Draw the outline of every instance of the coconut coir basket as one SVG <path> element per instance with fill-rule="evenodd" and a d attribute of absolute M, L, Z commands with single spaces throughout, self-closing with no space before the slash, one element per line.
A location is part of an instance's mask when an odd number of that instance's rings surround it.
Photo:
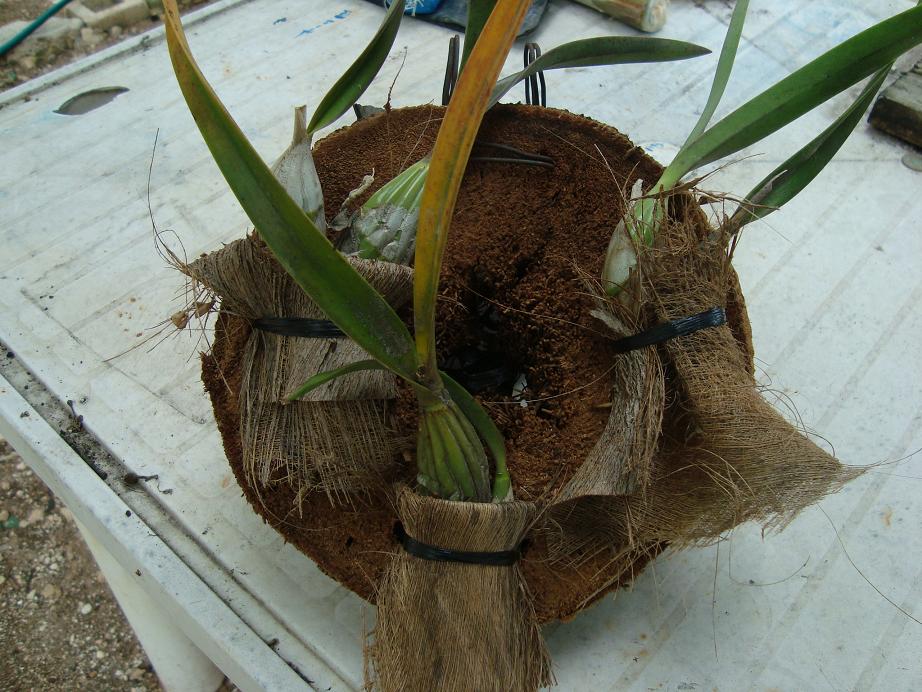
<path fill-rule="evenodd" d="M 466 172 L 445 256 L 438 313 L 440 361 L 464 366 L 473 354 L 489 353 L 508 372 L 524 374 L 527 385 L 520 395 L 529 405 L 513 401 L 508 383 L 488 385 L 477 394 L 504 433 L 516 499 L 550 501 L 561 495 L 611 426 L 614 387 L 626 386 L 612 371 L 619 358 L 612 333 L 598 317 L 593 278 L 599 276 L 609 238 L 625 208 L 625 193 L 638 180 L 657 180 L 661 168 L 615 129 L 559 110 L 526 106 L 498 106 L 488 113 L 477 139 L 548 156 L 555 162 L 551 168 L 473 160 Z M 539 622 L 568 618 L 610 591 L 626 584 L 669 543 L 690 543 L 715 537 L 738 521 L 797 511 L 807 499 L 802 492 L 768 508 L 762 496 L 757 507 L 716 512 L 700 521 L 679 516 L 698 509 L 682 499 L 699 491 L 694 484 L 722 485 L 704 465 L 673 488 L 669 480 L 693 465 L 702 445 L 690 395 L 667 347 L 650 347 L 655 370 L 648 396 L 659 403 L 647 417 L 655 426 L 648 465 L 630 486 L 639 497 L 635 503 L 618 501 L 610 494 L 574 493 L 531 530 L 521 567 Z M 373 603 L 379 578 L 398 547 L 395 537 L 394 483 L 413 484 L 416 405 L 412 392 L 397 385 L 396 398 L 386 405 L 387 427 L 393 442 L 393 459 L 380 470 L 379 483 L 347 497 L 299 487 L 282 458 L 261 483 L 243 468 L 240 406 L 241 360 L 252 326 L 225 307 L 218 318 L 212 352 L 203 357 L 203 375 L 233 472 L 255 511 L 330 576 Z M 374 171 L 375 180 L 362 199 L 431 150 L 443 109 L 426 106 L 388 111 L 335 132 L 315 146 L 315 160 L 324 190 L 328 220 L 367 173 Z M 717 303 L 726 309 L 730 329 L 724 329 L 737 373 L 727 386 L 754 389 L 750 332 L 742 295 L 728 261 L 719 281 Z M 696 205 L 686 196 L 676 205 L 687 221 L 681 230 L 690 246 L 703 242 L 709 232 Z M 635 329 L 662 318 L 670 289 L 656 293 L 667 298 L 641 312 Z M 835 461 L 822 459 L 823 485 L 809 497 L 826 492 L 838 477 Z M 650 492 L 660 477 L 664 491 Z M 649 529 L 660 516 L 664 529 Z M 631 532 L 634 523 L 646 531 Z"/>

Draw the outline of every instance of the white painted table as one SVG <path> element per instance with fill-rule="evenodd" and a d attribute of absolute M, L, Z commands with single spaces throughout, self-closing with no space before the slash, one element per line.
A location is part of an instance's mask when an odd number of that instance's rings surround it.
<path fill-rule="evenodd" d="M 140 345 L 177 306 L 181 279 L 155 254 L 147 206 L 147 179 L 154 134 L 161 131 L 149 198 L 159 228 L 176 230 L 190 257 L 244 234 L 248 222 L 225 189 L 176 88 L 160 32 L 154 32 L 0 96 L 0 341 L 16 358 L 0 358 L 0 430 L 71 509 L 168 689 L 214 689 L 222 671 L 245 690 L 347 690 L 360 688 L 363 633 L 374 611 L 324 575 L 253 515 L 231 478 L 198 376 L 197 352 L 205 342 L 185 334 Z M 639 578 L 633 590 L 605 600 L 572 622 L 546 629 L 561 690 L 750 689 L 912 690 L 922 685 L 922 628 L 883 600 L 851 566 L 833 528 L 867 578 L 899 605 L 922 618 L 922 524 L 918 507 L 922 460 L 917 456 L 875 469 L 796 521 L 784 534 L 761 538 L 759 526 L 741 526 L 717 546 L 661 557 Z M 808 428 L 830 441 L 845 463 L 896 461 L 922 446 L 922 364 L 919 357 L 922 175 L 900 164 L 905 147 L 862 126 L 805 197 L 745 234 L 736 261 L 750 307 L 762 380 L 779 401 L 792 401 Z M 266 159 L 274 159 L 289 137 L 291 107 L 306 101 L 309 109 L 376 28 L 381 11 L 359 0 L 224 2 L 188 17 L 191 46 L 225 102 Z M 681 142 L 701 105 L 714 57 L 666 67 L 633 66 L 548 74 L 549 103 L 616 124 L 636 141 Z M 912 5 L 908 0 L 754 0 L 738 68 L 725 99 L 730 107 L 860 28 Z M 395 106 L 436 100 L 449 31 L 407 20 L 397 41 L 409 56 L 392 92 Z M 748 153 L 772 152 L 732 165 L 711 186 L 740 194 L 832 118 L 848 99 L 844 96 Z M 675 0 L 664 35 L 719 48 L 729 10 L 723 3 Z M 586 8 L 556 0 L 535 37 L 545 48 L 590 34 L 630 32 Z M 73 118 L 52 112 L 65 100 L 89 88 L 122 85 L 130 90 L 102 108 Z M 362 102 L 382 104 L 402 58 L 396 51 Z M 123 482 L 128 471 L 160 478 L 133 488 Z M 74 430 L 65 401 L 72 400 L 86 431 Z"/>

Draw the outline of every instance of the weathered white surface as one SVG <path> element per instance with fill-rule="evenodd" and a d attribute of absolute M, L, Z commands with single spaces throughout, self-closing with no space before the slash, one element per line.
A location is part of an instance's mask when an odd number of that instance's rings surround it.
<path fill-rule="evenodd" d="M 243 234 L 248 222 L 229 195 L 179 95 L 158 32 L 115 61 L 115 52 L 11 93 L 0 113 L 0 337 L 60 400 L 73 399 L 88 428 L 124 467 L 140 474 L 159 473 L 162 492 L 128 493 L 113 472 L 110 485 L 222 600 L 265 640 L 280 637 L 279 651 L 312 680 L 360 682 L 362 631 L 374 612 L 323 575 L 253 516 L 232 482 L 197 374 L 198 337 L 172 336 L 150 351 L 149 330 L 179 306 L 180 279 L 154 253 L 147 207 L 147 177 L 154 134 L 161 131 L 149 198 L 159 228 L 176 230 L 190 257 Z M 922 461 L 915 457 L 875 469 L 795 522 L 784 534 L 762 538 L 758 526 L 741 527 L 718 546 L 661 558 L 641 576 L 635 588 L 548 632 L 561 690 L 761 689 L 911 690 L 922 680 L 922 629 L 883 600 L 848 562 L 835 531 L 867 578 L 902 607 L 922 618 L 922 521 L 912 499 L 919 495 Z M 808 428 L 832 442 L 845 463 L 896 461 L 922 446 L 922 370 L 917 345 L 922 332 L 919 271 L 922 176 L 899 163 L 905 148 L 863 126 L 804 197 L 745 233 L 736 262 L 749 303 L 762 377 L 783 404 L 791 400 Z M 259 151 L 271 161 L 288 141 L 292 106 L 306 102 L 310 110 L 377 25 L 381 11 L 359 0 L 303 2 L 240 3 L 189 28 L 190 41 L 204 71 Z M 701 106 L 714 61 L 712 57 L 684 64 L 572 70 L 547 74 L 550 103 L 617 125 L 635 140 L 680 144 Z M 749 26 L 722 114 L 832 44 L 913 3 L 907 1 L 753 0 Z M 393 90 L 393 106 L 437 100 L 448 31 L 407 20 L 397 41 L 409 54 Z M 749 152 L 758 156 L 733 165 L 711 180 L 710 187 L 740 194 L 826 124 L 849 99 L 845 95 Z M 693 40 L 718 50 L 730 9 L 716 2 L 674 2 L 664 36 Z M 534 38 L 547 48 L 572 38 L 630 31 L 579 5 L 557 1 Z M 74 94 L 99 86 L 127 86 L 131 91 L 84 116 L 66 117 L 51 112 Z M 396 51 L 362 102 L 382 104 L 403 58 Z M 189 637 L 223 640 L 227 632 L 197 629 Z M 106 528 L 122 541 L 122 521 Z"/>

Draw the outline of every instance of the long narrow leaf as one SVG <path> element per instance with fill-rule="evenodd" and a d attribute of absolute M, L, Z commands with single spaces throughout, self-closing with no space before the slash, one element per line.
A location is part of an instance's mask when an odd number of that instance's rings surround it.
<path fill-rule="evenodd" d="M 357 372 L 371 370 L 380 370 L 385 368 L 377 360 L 362 360 L 328 371 L 318 373 L 311 377 L 286 398 L 290 401 L 295 401 L 302 398 L 315 389 L 336 379 L 345 375 Z"/>
<path fill-rule="evenodd" d="M 676 181 L 695 168 L 734 153 L 766 137 L 827 100 L 892 62 L 900 55 L 922 41 L 922 7 L 915 7 L 879 23 L 842 43 L 766 90 L 723 119 L 681 150 L 664 175 L 665 179 Z"/>
<path fill-rule="evenodd" d="M 464 35 L 464 43 L 460 66 L 463 68 L 487 21 L 496 4 L 497 0 L 469 0 L 467 19 Z"/>
<path fill-rule="evenodd" d="M 529 0 L 501 0 L 493 12 L 468 60 L 468 68 L 462 73 L 453 96 L 444 116 L 431 156 L 430 168 L 422 196 L 415 254 L 414 309 L 417 354 L 427 378 L 434 381 L 438 376 L 435 347 L 435 305 L 443 253 L 458 193 L 473 143 L 488 105 L 491 90 L 528 8 Z"/>
<path fill-rule="evenodd" d="M 442 371 L 441 375 L 446 388 L 454 401 L 485 443 L 495 463 L 495 469 L 492 492 L 494 501 L 504 501 L 509 499 L 511 488 L 511 480 L 507 469 L 505 444 L 502 434 L 488 414 L 471 394 L 461 385 Z"/>
<path fill-rule="evenodd" d="M 414 377 L 416 362 L 412 339 L 404 324 L 383 298 L 349 265 L 290 197 L 244 136 L 203 76 L 191 55 L 181 24 L 176 0 L 164 0 L 167 42 L 175 73 L 186 101 L 215 160 L 250 219 L 282 265 L 324 311 L 331 320 L 376 359 L 400 376 L 410 379 Z"/>
<path fill-rule="evenodd" d="M 708 54 L 710 50 L 697 45 L 675 40 L 646 37 L 608 36 L 573 41 L 556 47 L 541 56 L 525 69 L 501 79 L 494 88 L 489 101 L 490 106 L 494 105 L 514 86 L 537 72 L 571 67 L 594 66 L 648 62 L 660 62 L 682 60 Z"/>
<path fill-rule="evenodd" d="M 399 28 L 405 7 L 405 0 L 395 0 L 388 9 L 376 34 L 356 60 L 333 86 L 321 101 L 308 124 L 307 130 L 311 135 L 323 127 L 331 123 L 352 107 L 374 79 L 389 54 Z"/>
<path fill-rule="evenodd" d="M 686 144 L 692 141 L 702 133 L 713 116 L 726 89 L 736 56 L 750 0 L 737 0 L 728 28 L 718 61 L 715 74 L 706 104 L 699 119 L 686 140 Z"/>
<path fill-rule="evenodd" d="M 816 177 L 836 154 L 860 121 L 882 85 L 893 64 L 883 68 L 871 79 L 851 106 L 839 116 L 833 124 L 768 175 L 745 196 L 744 201 L 731 219 L 728 226 L 734 233 L 746 224 L 766 216 L 792 199 Z"/>

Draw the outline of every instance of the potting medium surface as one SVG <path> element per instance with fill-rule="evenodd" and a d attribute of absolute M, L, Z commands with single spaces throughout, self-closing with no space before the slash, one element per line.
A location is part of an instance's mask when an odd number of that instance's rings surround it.
<path fill-rule="evenodd" d="M 439 363 L 475 393 L 506 439 L 507 462 L 516 499 L 558 495 L 598 446 L 612 412 L 613 367 L 618 357 L 610 334 L 591 312 L 598 306 L 589 277 L 599 276 L 608 241 L 611 215 L 623 213 L 623 192 L 640 179 L 656 179 L 663 169 L 615 129 L 556 108 L 501 104 L 487 114 L 461 187 L 440 277 L 440 298 L 436 314 Z M 395 400 L 388 406 L 389 454 L 378 456 L 377 479 L 345 501 L 321 488 L 303 485 L 294 459 L 272 473 L 273 482 L 259 483 L 246 470 L 246 440 L 275 449 L 288 444 L 268 432 L 244 434 L 258 416 L 245 408 L 244 357 L 254 333 L 236 311 L 232 297 L 224 302 L 209 355 L 203 358 L 202 379 L 211 398 L 228 461 L 253 508 L 290 542 L 317 562 L 320 569 L 373 603 L 382 574 L 397 547 L 393 484 L 415 482 L 415 437 L 419 425 L 418 406 L 411 387 L 397 383 Z M 580 560 L 555 555 L 555 540 L 547 528 L 531 528 L 521 566 L 539 623 L 570 618 L 616 588 L 628 586 L 670 539 L 635 532 L 631 550 L 609 536 L 584 549 Z M 360 204 L 406 164 L 430 153 L 444 109 L 433 105 L 391 109 L 332 133 L 315 144 L 314 157 L 328 209 L 336 209 L 371 166 L 377 178 L 355 203 Z M 737 283 L 731 277 L 724 300 L 735 342 L 751 372 L 751 343 Z M 668 469 L 672 458 L 679 470 L 689 465 L 683 433 L 664 433 L 655 464 Z M 490 159 L 492 142 L 553 160 L 547 168 Z M 664 415 L 663 429 L 682 430 L 680 411 L 689 405 L 670 380 L 664 396 L 674 403 Z M 701 480 L 693 477 L 677 495 L 664 499 L 667 512 Z M 568 517 L 580 516 L 582 510 L 573 504 L 558 510 Z M 525 174 L 529 179 L 528 192 L 511 194 Z M 311 438 L 292 440 L 296 448 L 311 448 Z M 290 425 L 273 418 L 273 431 Z M 338 453 L 313 447 L 319 457 Z M 358 413 L 340 410 L 340 415 L 358 417 Z M 412 312 L 401 310 L 409 324 Z M 581 525 L 599 523 L 596 516 Z"/>
<path fill-rule="evenodd" d="M 233 480 L 198 372 L 198 352 L 207 349 L 209 329 L 175 333 L 168 316 L 182 306 L 182 278 L 156 254 L 148 205 L 164 242 L 188 259 L 246 234 L 248 222 L 224 184 L 178 92 L 159 31 L 5 94 L 0 101 L 0 315 L 0 433 L 31 451 L 38 471 L 84 522 L 93 525 L 147 592 L 163 602 L 189 637 L 237 678 L 257 689 L 360 689 L 364 632 L 374 624 L 374 608 L 323 574 L 252 512 Z M 757 372 L 767 397 L 848 464 L 881 464 L 798 518 L 782 533 L 763 536 L 759 526 L 743 525 L 715 545 L 659 556 L 628 589 L 545 631 L 561 690 L 728 689 L 913 689 L 922 677 L 922 629 L 869 585 L 916 618 L 922 618 L 922 538 L 917 503 L 922 437 L 919 283 L 921 175 L 900 163 L 908 148 L 862 124 L 833 163 L 799 199 L 746 231 L 734 256 L 753 326 Z M 357 0 L 292 4 L 271 0 L 262 3 L 226 2 L 187 19 L 190 43 L 207 77 L 259 151 L 270 161 L 288 144 L 292 106 L 313 106 L 380 21 L 381 9 Z M 702 107 L 715 57 L 671 65 L 573 69 L 547 74 L 549 104 L 614 125 L 638 144 L 680 145 Z M 755 1 L 721 115 L 817 54 L 909 3 Z M 408 19 L 401 30 L 395 51 L 361 102 L 402 106 L 438 101 L 448 31 Z M 853 90 L 754 148 L 701 184 L 708 189 L 741 194 L 834 119 L 850 100 Z M 573 38 L 632 31 L 578 4 L 554 2 L 533 38 L 546 49 Z M 674 3 L 663 34 L 718 49 L 731 11 L 722 4 Z M 103 86 L 127 88 L 115 99 L 79 116 L 54 113 L 67 99 Z M 64 441 L 106 475 L 105 481 L 88 464 L 66 465 L 51 446 Z M 187 571 L 163 572 L 166 555 L 186 565 Z M 128 472 L 156 480 L 126 484 Z M 506 73 L 521 64 L 518 52 L 509 58 Z M 329 130 L 352 122 L 349 114 Z"/>

